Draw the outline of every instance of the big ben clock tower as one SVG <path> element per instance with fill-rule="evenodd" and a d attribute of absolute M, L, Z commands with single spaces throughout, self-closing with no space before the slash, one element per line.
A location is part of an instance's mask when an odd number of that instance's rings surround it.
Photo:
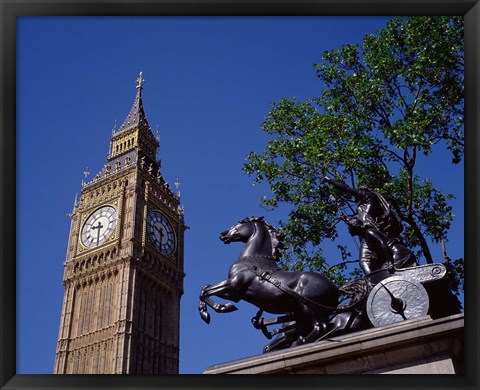
<path fill-rule="evenodd" d="M 156 158 L 159 145 L 158 137 L 154 136 L 145 114 L 142 101 L 143 78 L 140 72 L 134 103 L 122 126 L 113 132 L 106 164 L 91 181 L 82 183 L 81 197 L 76 201 L 71 215 L 71 225 L 63 278 L 64 296 L 54 371 L 59 374 L 151 374 L 178 373 L 179 355 L 179 324 L 180 298 L 183 292 L 183 258 L 184 218 L 178 195 L 173 193 L 163 178 Z"/>

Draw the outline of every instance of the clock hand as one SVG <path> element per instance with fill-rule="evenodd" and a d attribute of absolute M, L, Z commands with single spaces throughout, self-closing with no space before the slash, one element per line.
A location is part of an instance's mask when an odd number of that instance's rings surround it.
<path fill-rule="evenodd" d="M 98 221 L 98 225 L 97 226 L 93 226 L 92 229 L 92 230 L 94 229 L 98 229 L 97 236 L 97 247 L 99 244 L 99 239 L 100 233 L 100 229 L 104 227 L 103 226 L 100 221 Z"/>
<path fill-rule="evenodd" d="M 163 229 L 159 229 L 156 225 L 154 225 L 154 229 L 158 231 L 160 235 L 161 239 L 161 242 L 164 236 Z"/>

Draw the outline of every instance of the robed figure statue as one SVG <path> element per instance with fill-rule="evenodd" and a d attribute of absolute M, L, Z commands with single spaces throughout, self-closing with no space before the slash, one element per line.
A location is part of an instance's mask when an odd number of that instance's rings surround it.
<path fill-rule="evenodd" d="M 392 267 L 399 268 L 416 265 L 416 259 L 412 252 L 404 245 L 400 238 L 403 227 L 399 218 L 393 211 L 390 205 L 382 195 L 365 187 L 356 188 L 352 188 L 342 181 L 336 181 L 325 175 L 324 180 L 335 188 L 353 197 L 357 205 L 356 217 L 346 220 L 350 234 L 360 237 L 359 260 L 360 266 L 366 275 L 381 268 Z"/>

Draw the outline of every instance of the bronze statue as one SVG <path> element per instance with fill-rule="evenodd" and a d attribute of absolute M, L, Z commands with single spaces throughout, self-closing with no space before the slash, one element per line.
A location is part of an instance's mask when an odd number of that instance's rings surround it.
<path fill-rule="evenodd" d="M 226 244 L 243 241 L 244 245 L 237 260 L 231 265 L 227 279 L 216 284 L 203 287 L 200 293 L 199 314 L 208 325 L 210 321 L 208 306 L 220 313 L 227 313 L 238 309 L 231 303 L 222 304 L 210 299 L 214 296 L 236 302 L 243 300 L 255 305 L 259 310 L 251 323 L 268 338 L 274 340 L 264 347 L 264 353 L 321 340 L 375 326 L 383 326 L 406 320 L 417 318 L 428 314 L 435 318 L 460 312 L 460 305 L 449 289 L 446 267 L 437 263 L 420 266 L 405 266 L 412 263 L 412 253 L 402 244 L 388 239 L 384 232 L 369 226 L 362 229 L 374 231 L 374 238 L 391 251 L 390 256 L 393 265 L 381 267 L 340 287 L 323 275 L 313 272 L 291 272 L 281 270 L 277 265 L 283 244 L 276 228 L 260 217 L 250 217 L 241 220 L 234 226 L 220 234 L 220 239 Z M 262 318 L 264 311 L 279 316 L 271 318 Z M 372 243 L 368 241 L 371 233 L 365 233 L 366 246 Z M 432 297 L 442 296 L 439 306 Z M 351 230 L 357 229 L 358 222 L 353 222 Z M 281 326 L 271 331 L 267 327 L 277 325 Z M 383 253 L 374 248 L 376 256 Z"/>
<path fill-rule="evenodd" d="M 324 180 L 337 189 L 353 196 L 357 205 L 357 217 L 346 220 L 350 234 L 360 237 L 360 242 L 359 257 L 360 266 L 366 275 L 376 270 L 386 267 L 394 267 L 398 268 L 416 265 L 416 259 L 414 255 L 403 243 L 400 238 L 403 227 L 399 219 L 393 211 L 390 205 L 382 195 L 365 187 L 355 189 L 350 187 L 345 183 L 341 181 L 336 181 L 325 175 Z"/>

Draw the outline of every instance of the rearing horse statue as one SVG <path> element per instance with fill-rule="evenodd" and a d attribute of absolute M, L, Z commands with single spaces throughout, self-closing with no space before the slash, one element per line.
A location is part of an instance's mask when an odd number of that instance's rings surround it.
<path fill-rule="evenodd" d="M 226 244 L 233 242 L 241 242 L 245 244 L 237 260 L 231 265 L 227 279 L 216 284 L 203 287 L 200 293 L 199 313 L 201 317 L 206 323 L 210 323 L 210 316 L 207 310 L 207 305 L 219 313 L 227 313 L 237 310 L 236 306 L 231 303 L 221 304 L 214 301 L 209 297 L 214 296 L 235 302 L 243 300 L 257 306 L 260 310 L 274 314 L 285 314 L 291 317 L 295 324 L 294 340 L 291 346 L 317 341 L 327 331 L 331 313 L 331 308 L 337 307 L 340 291 L 332 281 L 323 275 L 312 272 L 291 272 L 281 270 L 276 263 L 279 257 L 279 249 L 282 244 L 276 229 L 260 217 L 243 218 L 238 224 L 220 234 L 220 239 Z"/>

